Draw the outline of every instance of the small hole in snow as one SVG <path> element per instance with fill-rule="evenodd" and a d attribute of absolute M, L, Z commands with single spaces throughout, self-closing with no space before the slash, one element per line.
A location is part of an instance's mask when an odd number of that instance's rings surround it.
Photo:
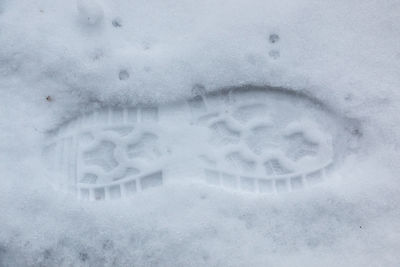
<path fill-rule="evenodd" d="M 362 133 L 360 129 L 356 128 L 351 131 L 351 132 L 353 136 L 362 137 L 363 134 Z"/>
<path fill-rule="evenodd" d="M 113 242 L 113 241 L 108 239 L 103 242 L 103 246 L 102 246 L 104 250 L 109 250 L 113 248 L 114 247 Z"/>
<path fill-rule="evenodd" d="M 85 252 L 81 252 L 80 251 L 79 256 L 80 261 L 85 262 L 89 259 L 89 257 L 87 253 Z"/>
<path fill-rule="evenodd" d="M 122 23 L 120 18 L 114 18 L 116 19 L 112 20 L 112 25 L 117 28 L 122 27 Z"/>
<path fill-rule="evenodd" d="M 270 43 L 274 43 L 278 42 L 280 38 L 278 34 L 272 33 L 274 34 L 270 34 L 269 37 L 269 39 Z"/>
<path fill-rule="evenodd" d="M 119 73 L 119 79 L 122 80 L 127 80 L 130 76 L 127 70 L 121 70 Z"/>
<path fill-rule="evenodd" d="M 51 249 L 45 249 L 43 253 L 43 255 L 44 259 L 48 259 L 52 258 L 53 252 Z"/>
<path fill-rule="evenodd" d="M 353 96 L 350 92 L 349 94 L 348 94 L 343 98 L 347 101 L 352 101 L 353 100 Z"/>

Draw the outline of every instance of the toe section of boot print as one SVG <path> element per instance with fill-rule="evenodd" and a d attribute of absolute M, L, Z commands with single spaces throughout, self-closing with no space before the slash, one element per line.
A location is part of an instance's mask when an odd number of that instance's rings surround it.
<path fill-rule="evenodd" d="M 210 184 L 231 190 L 264 193 L 275 193 L 293 191 L 322 182 L 330 176 L 343 157 L 349 152 L 350 144 L 355 142 L 357 138 L 351 132 L 360 127 L 355 120 L 342 117 L 331 108 L 306 94 L 291 91 L 284 89 L 247 86 L 236 88 L 229 88 L 216 93 L 209 94 L 201 93 L 189 102 L 195 122 L 203 127 L 207 128 L 209 133 L 207 141 L 208 148 L 206 153 L 199 155 L 204 167 L 205 181 Z"/>

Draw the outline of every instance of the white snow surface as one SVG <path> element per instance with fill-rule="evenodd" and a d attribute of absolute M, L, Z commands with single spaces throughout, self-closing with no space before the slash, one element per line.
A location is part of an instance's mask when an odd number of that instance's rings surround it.
<path fill-rule="evenodd" d="M 254 0 L 245 1 L 99 0 L 66 1 L 56 0 L 0 0 L 0 266 L 400 266 L 400 181 L 400 2 L 395 0 L 380 1 Z M 130 105 L 146 102 L 162 103 L 190 96 L 192 87 L 201 83 L 208 91 L 247 84 L 276 86 L 306 91 L 345 115 L 358 119 L 362 125 L 361 149 L 346 159 L 332 183 L 296 193 L 267 196 L 234 193 L 195 184 L 167 185 L 125 200 L 105 202 L 82 202 L 52 187 L 52 179 L 44 170 L 40 155 L 47 131 L 69 118 L 101 105 Z M 277 43 L 270 43 L 269 36 L 274 33 L 280 35 Z M 280 52 L 277 58 L 271 57 L 271 50 Z"/>

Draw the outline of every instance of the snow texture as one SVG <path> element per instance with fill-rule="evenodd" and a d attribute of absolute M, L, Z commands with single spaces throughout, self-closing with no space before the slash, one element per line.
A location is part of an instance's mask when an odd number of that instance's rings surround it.
<path fill-rule="evenodd" d="M 252 0 L 248 1 L 174 1 L 82 0 L 76 1 L 46 0 L 0 0 L 0 262 L 0 266 L 399 266 L 400 189 L 400 116 L 400 4 L 397 0 L 379 1 Z M 222 89 L 247 85 L 285 88 L 311 96 L 348 121 L 352 127 L 346 129 L 353 137 L 340 152 L 341 162 L 328 182 L 289 193 L 275 194 L 253 194 L 227 190 L 195 182 L 199 177 L 176 170 L 173 176 L 177 182 L 155 187 L 133 197 L 109 201 L 80 201 L 70 193 L 55 188 L 54 182 L 63 180 L 62 174 L 50 173 L 45 169 L 41 155 L 50 138 L 49 133 L 75 118 L 81 118 L 94 110 L 134 107 L 138 104 L 156 106 L 192 99 L 204 92 L 209 95 Z M 286 128 L 288 137 L 314 139 L 304 145 L 310 151 L 325 136 L 317 131 L 294 135 L 313 122 L 299 120 Z M 104 143 L 99 148 L 88 145 L 85 161 L 100 168 L 112 168 L 116 163 L 103 164 L 102 157 L 116 144 Z M 225 157 L 251 166 L 251 161 L 240 159 L 247 156 L 233 153 Z M 235 131 L 215 120 L 216 126 L 235 138 Z M 141 148 L 131 144 L 129 152 L 132 158 L 142 154 Z M 167 144 L 190 142 L 190 134 L 187 140 L 174 135 Z M 158 176 L 149 176 L 144 186 L 149 187 L 159 182 Z M 284 172 L 284 167 L 270 163 L 271 172 Z M 288 155 L 294 159 L 304 155 L 292 150 Z M 87 175 L 84 181 L 92 181 L 95 176 Z M 256 128 L 260 133 L 267 128 Z"/>

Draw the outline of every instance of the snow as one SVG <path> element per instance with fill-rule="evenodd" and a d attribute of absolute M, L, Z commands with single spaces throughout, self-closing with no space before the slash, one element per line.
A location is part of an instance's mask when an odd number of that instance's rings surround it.
<path fill-rule="evenodd" d="M 398 266 L 400 262 L 399 210 L 400 104 L 400 3 L 394 0 L 382 1 L 310 1 L 188 1 L 119 1 L 0 0 L 0 226 L 0 266 L 300 266 Z M 41 158 L 42 147 L 46 140 L 46 131 L 77 115 L 104 105 L 130 105 L 147 102 L 162 103 L 191 96 L 193 88 L 203 87 L 208 91 L 245 84 L 269 85 L 306 91 L 342 114 L 361 121 L 360 148 L 344 160 L 342 167 L 335 174 L 335 182 L 302 192 L 269 196 L 234 193 L 191 183 L 172 184 L 126 200 L 98 203 L 79 201 L 67 194 L 53 188 L 53 180 L 44 169 Z"/>

